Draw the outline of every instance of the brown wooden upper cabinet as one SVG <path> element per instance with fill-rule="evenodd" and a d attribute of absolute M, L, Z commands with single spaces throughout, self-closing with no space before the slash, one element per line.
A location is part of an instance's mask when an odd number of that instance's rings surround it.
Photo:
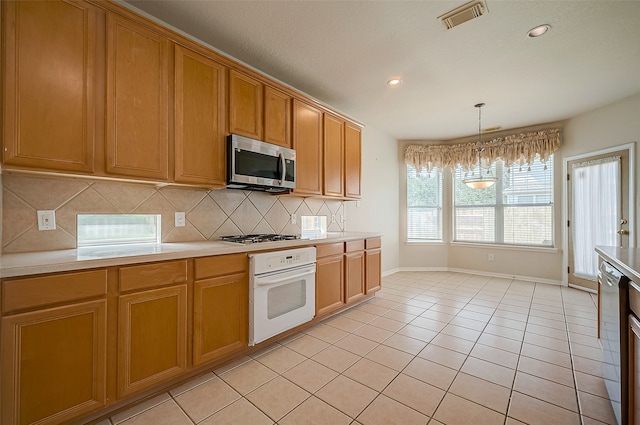
<path fill-rule="evenodd" d="M 324 194 L 330 196 L 343 197 L 344 193 L 344 177 L 343 173 L 344 165 L 344 135 L 345 121 L 331 114 L 324 113 Z"/>
<path fill-rule="evenodd" d="M 234 70 L 230 70 L 229 77 L 229 132 L 260 140 L 262 140 L 263 130 L 263 85 L 260 81 Z"/>
<path fill-rule="evenodd" d="M 229 132 L 291 148 L 291 112 L 292 98 L 287 94 L 235 70 L 231 70 L 229 74 Z"/>
<path fill-rule="evenodd" d="M 225 182 L 225 155 L 226 67 L 192 50 L 176 45 L 175 52 L 175 182 L 202 184 L 210 186 L 223 186 Z"/>
<path fill-rule="evenodd" d="M 106 173 L 125 176 L 164 180 L 168 178 L 168 72 L 169 63 L 168 39 L 132 21 L 117 15 L 109 13 L 107 17 L 107 81 L 106 104 Z"/>
<path fill-rule="evenodd" d="M 8 165 L 64 172 L 77 172 L 92 173 L 94 165 L 95 94 L 96 90 L 96 8 L 84 2 L 54 2 L 2 1 L 3 20 L 2 25 L 4 73 L 3 80 L 4 101 L 3 106 L 3 163 Z"/>
<path fill-rule="evenodd" d="M 270 143 L 286 147 L 290 149 L 292 145 L 291 138 L 291 116 L 292 98 L 287 94 L 269 86 L 264 86 L 264 141 Z"/>
<path fill-rule="evenodd" d="M 322 195 L 323 187 L 323 145 L 322 141 L 323 115 L 321 110 L 294 98 L 293 103 L 293 147 L 296 151 L 296 188 L 293 192 L 297 194 L 314 195 Z"/>
<path fill-rule="evenodd" d="M 345 182 L 344 191 L 345 198 L 361 198 L 361 140 L 362 130 L 360 126 L 347 122 L 345 124 L 345 138 L 344 161 L 344 178 Z"/>

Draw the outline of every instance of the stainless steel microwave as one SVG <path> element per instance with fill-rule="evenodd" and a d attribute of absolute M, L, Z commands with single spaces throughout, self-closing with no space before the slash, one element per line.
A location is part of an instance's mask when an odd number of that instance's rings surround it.
<path fill-rule="evenodd" d="M 227 188 L 234 189 L 257 190 L 275 193 L 286 192 L 296 187 L 295 181 L 296 171 L 296 155 L 295 150 L 257 140 L 234 134 L 227 136 Z"/>

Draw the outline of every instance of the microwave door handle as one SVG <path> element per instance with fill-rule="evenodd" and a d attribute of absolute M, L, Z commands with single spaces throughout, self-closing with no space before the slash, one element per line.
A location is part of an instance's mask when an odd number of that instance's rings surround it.
<path fill-rule="evenodd" d="M 281 166 L 281 181 L 283 182 L 285 181 L 286 169 L 286 164 L 285 160 L 284 155 L 283 153 L 279 153 L 279 155 Z"/>

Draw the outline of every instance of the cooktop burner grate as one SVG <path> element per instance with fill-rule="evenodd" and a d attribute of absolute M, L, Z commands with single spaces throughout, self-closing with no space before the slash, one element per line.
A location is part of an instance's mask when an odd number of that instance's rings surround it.
<path fill-rule="evenodd" d="M 224 236 L 220 237 L 220 241 L 224 241 L 238 243 L 248 244 L 266 242 L 292 240 L 300 239 L 300 235 L 272 234 L 251 234 L 249 235 L 236 235 Z"/>

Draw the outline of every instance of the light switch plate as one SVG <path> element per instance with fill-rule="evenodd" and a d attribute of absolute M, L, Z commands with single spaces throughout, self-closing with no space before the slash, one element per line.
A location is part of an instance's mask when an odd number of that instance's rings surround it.
<path fill-rule="evenodd" d="M 55 210 L 37 210 L 38 229 L 39 231 L 48 230 L 56 230 L 55 214 Z"/>
<path fill-rule="evenodd" d="M 178 227 L 184 227 L 186 223 L 185 212 L 175 212 L 175 226 Z"/>

